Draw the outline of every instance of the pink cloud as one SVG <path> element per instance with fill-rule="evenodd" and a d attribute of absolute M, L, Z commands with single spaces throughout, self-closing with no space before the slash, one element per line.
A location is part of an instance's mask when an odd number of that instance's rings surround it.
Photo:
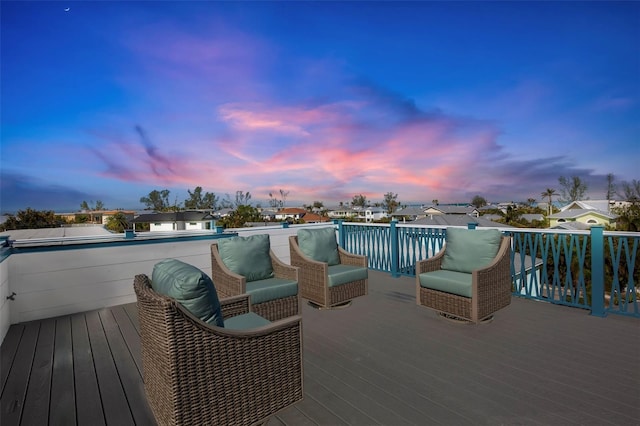
<path fill-rule="evenodd" d="M 137 90 L 148 94 L 153 111 L 135 114 L 145 127 L 159 134 L 146 145 L 130 133 L 125 137 L 112 135 L 95 151 L 105 166 L 103 175 L 109 178 L 158 185 L 193 187 L 200 186 L 217 193 L 233 193 L 237 190 L 250 191 L 256 200 L 268 200 L 268 193 L 280 189 L 289 190 L 293 198 L 311 202 L 323 197 L 344 201 L 361 192 L 372 199 L 381 199 L 386 192 L 398 193 L 401 200 L 409 201 L 439 199 L 444 202 L 459 200 L 460 194 L 486 194 L 486 188 L 505 189 L 505 181 L 513 178 L 497 171 L 505 169 L 514 174 L 520 173 L 499 144 L 500 131 L 494 123 L 440 112 L 425 112 L 412 100 L 371 84 L 346 77 L 338 64 L 321 61 L 320 65 L 308 60 L 289 83 L 306 94 L 298 99 L 294 90 L 283 94 L 269 84 L 265 76 L 272 72 L 274 48 L 248 35 L 220 25 L 213 31 L 199 36 L 161 24 L 155 24 L 126 42 L 149 73 L 136 79 Z M 536 110 L 547 92 L 539 84 L 529 83 L 516 88 L 493 105 L 518 96 L 523 111 Z M 325 84 L 318 86 L 308 84 L 310 77 L 320 73 Z M 525 180 L 513 179 L 520 186 Z"/>

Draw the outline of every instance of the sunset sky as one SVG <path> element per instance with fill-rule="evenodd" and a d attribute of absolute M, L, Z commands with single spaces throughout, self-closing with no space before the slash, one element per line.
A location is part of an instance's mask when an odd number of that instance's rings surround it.
<path fill-rule="evenodd" d="M 1 1 L 1 211 L 10 212 L 27 208 L 77 211 L 83 201 L 102 200 L 107 208 L 142 209 L 139 199 L 153 190 L 169 189 L 171 201 L 183 202 L 197 185 L 221 197 L 249 190 L 253 203 L 267 206 L 270 192 L 288 191 L 287 207 L 320 201 L 330 207 L 361 193 L 373 202 L 382 201 L 385 192 L 396 193 L 401 204 L 466 202 L 478 194 L 490 201 L 539 199 L 546 188 L 559 189 L 558 176 L 579 176 L 587 182 L 591 199 L 603 199 L 607 173 L 614 173 L 617 181 L 640 179 L 640 2 L 329 2 L 13 1 Z"/>

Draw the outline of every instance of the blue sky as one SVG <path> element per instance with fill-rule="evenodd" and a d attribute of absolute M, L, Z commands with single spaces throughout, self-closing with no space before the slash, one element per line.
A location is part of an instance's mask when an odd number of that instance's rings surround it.
<path fill-rule="evenodd" d="M 269 192 L 289 191 L 287 206 L 321 201 L 330 206 L 363 193 L 371 202 L 382 201 L 385 192 L 397 193 L 399 202 L 468 202 L 477 194 L 491 201 L 539 199 L 546 188 L 559 189 L 558 176 L 579 176 L 589 184 L 588 196 L 603 199 L 607 173 L 614 173 L 617 181 L 640 179 L 640 2 L 193 2 L 149 1 L 129 2 L 1 1 L 1 211 L 28 208 L 76 211 L 82 201 L 102 200 L 107 208 L 142 208 L 139 199 L 153 190 L 170 189 L 172 201 L 183 202 L 197 185 L 220 196 L 250 191 L 254 204 L 268 205 Z"/>

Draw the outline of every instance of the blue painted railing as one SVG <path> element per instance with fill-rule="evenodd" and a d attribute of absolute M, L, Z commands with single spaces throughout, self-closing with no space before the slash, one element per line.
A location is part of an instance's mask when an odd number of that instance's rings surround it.
<path fill-rule="evenodd" d="M 601 226 L 593 226 L 590 231 L 571 231 L 539 229 L 499 228 L 502 232 L 512 238 L 511 268 L 514 285 L 513 296 L 528 298 L 590 310 L 593 316 L 605 316 L 610 313 L 640 317 L 639 287 L 640 289 L 640 233 L 605 232 Z M 339 241 L 341 246 L 350 252 L 367 255 L 370 269 L 388 272 L 395 276 L 415 276 L 415 266 L 417 261 L 431 257 L 441 249 L 446 239 L 446 227 L 424 227 L 394 222 L 387 224 L 347 223 L 338 221 Z"/>

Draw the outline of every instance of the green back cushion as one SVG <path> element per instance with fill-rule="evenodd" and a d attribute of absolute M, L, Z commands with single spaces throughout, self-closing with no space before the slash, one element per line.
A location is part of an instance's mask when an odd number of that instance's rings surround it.
<path fill-rule="evenodd" d="M 488 230 L 472 230 L 457 228 L 447 228 L 445 253 L 442 262 L 442 269 L 459 272 L 470 273 L 474 270 L 482 268 L 488 265 L 496 256 L 500 246 L 502 236 L 500 231 L 494 229 Z"/>
<path fill-rule="evenodd" d="M 339 264 L 340 260 L 338 251 L 338 247 L 335 232 L 335 230 L 332 226 L 331 228 L 309 229 L 300 229 L 297 233 L 299 247 L 304 255 L 314 260 L 327 263 L 330 266 Z"/>
<path fill-rule="evenodd" d="M 219 301 L 214 285 L 210 277 L 195 267 L 175 259 L 166 259 L 156 264 L 153 269 L 152 276 L 152 288 L 158 293 L 173 298 L 193 314 L 205 322 L 224 328 L 223 318 Z"/>
<path fill-rule="evenodd" d="M 221 258 L 226 267 L 235 273 L 244 276 L 248 282 L 270 278 L 273 276 L 272 262 L 270 256 L 270 242 L 268 233 L 246 237 L 239 236 L 218 240 L 218 250 Z"/>

